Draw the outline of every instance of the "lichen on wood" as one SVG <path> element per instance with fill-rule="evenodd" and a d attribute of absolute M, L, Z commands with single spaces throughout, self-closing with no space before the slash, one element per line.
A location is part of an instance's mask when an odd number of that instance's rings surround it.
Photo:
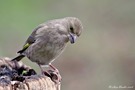
<path fill-rule="evenodd" d="M 6 57 L 2 57 L 4 58 L 0 58 L 0 90 L 60 90 L 60 83 L 59 85 L 54 83 L 51 79 L 51 78 L 45 75 L 39 75 L 32 69 L 28 66 L 27 66 L 21 62 L 15 62 L 17 63 L 11 62 L 11 59 Z"/>

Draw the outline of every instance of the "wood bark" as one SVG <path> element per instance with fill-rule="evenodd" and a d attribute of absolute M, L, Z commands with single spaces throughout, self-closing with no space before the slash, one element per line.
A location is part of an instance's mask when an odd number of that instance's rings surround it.
<path fill-rule="evenodd" d="M 35 74 L 37 75 L 25 76 L 25 80 L 22 81 L 12 80 L 7 83 L 6 83 L 2 80 L 5 79 L 5 76 L 2 76 L 1 74 L 0 79 L 0 90 L 60 90 L 60 83 L 59 85 L 54 83 L 51 79 L 50 77 L 43 75 L 39 75 Z M 11 62 L 10 64 L 10 60 L 12 59 L 5 57 L 7 58 L 0 58 L 0 67 L 3 65 L 5 65 L 11 68 L 12 70 L 13 66 Z M 22 66 L 27 68 L 29 69 L 30 67 L 25 65 L 21 62 L 19 62 L 20 67 Z"/>

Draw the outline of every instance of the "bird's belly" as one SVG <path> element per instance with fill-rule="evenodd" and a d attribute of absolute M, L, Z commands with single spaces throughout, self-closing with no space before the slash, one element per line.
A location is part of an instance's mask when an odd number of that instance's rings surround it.
<path fill-rule="evenodd" d="M 63 44 L 59 45 L 61 44 L 51 44 L 49 43 L 45 45 L 42 45 L 42 47 L 34 46 L 34 45 L 30 47 L 29 48 L 27 51 L 27 56 L 31 61 L 36 62 L 41 65 L 47 65 L 54 60 L 57 56 L 61 54 L 61 53 L 64 49 L 65 45 Z"/>

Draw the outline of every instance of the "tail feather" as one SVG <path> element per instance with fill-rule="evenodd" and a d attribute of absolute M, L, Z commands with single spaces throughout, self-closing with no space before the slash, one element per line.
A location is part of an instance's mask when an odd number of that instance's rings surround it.
<path fill-rule="evenodd" d="M 14 60 L 19 61 L 21 60 L 21 59 L 25 57 L 25 55 L 20 55 L 16 57 L 11 60 L 12 61 L 16 61 Z"/>

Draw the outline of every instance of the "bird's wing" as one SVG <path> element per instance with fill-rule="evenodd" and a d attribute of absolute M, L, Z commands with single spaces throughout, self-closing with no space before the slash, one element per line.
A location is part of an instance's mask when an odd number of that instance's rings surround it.
<path fill-rule="evenodd" d="M 25 43 L 23 47 L 24 48 L 20 50 L 16 53 L 20 53 L 20 54 L 24 52 L 29 46 L 35 42 L 36 31 L 41 28 L 43 27 L 43 25 L 39 25 L 38 27 L 34 29 L 32 33 L 28 38 Z"/>

